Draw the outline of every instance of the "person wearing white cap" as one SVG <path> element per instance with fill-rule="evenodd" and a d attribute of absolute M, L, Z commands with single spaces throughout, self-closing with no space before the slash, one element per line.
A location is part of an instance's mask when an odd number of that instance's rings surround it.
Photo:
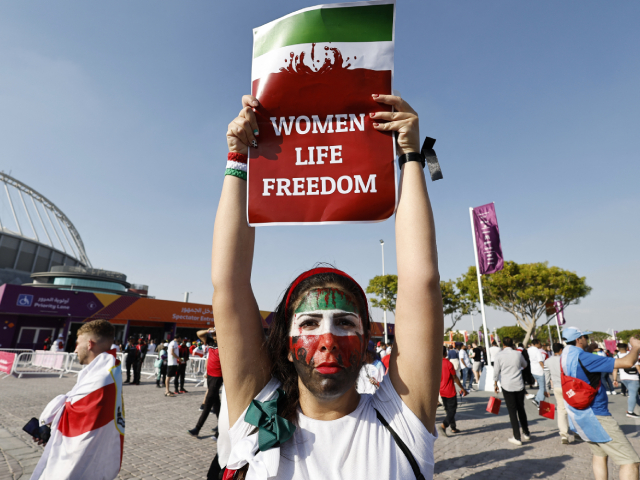
<path fill-rule="evenodd" d="M 608 399 L 601 381 L 601 373 L 609 373 L 618 368 L 629 368 L 633 366 L 640 350 L 640 340 L 632 337 L 629 342 L 632 349 L 629 355 L 623 358 L 616 359 L 592 355 L 584 350 L 589 344 L 588 335 L 593 332 L 583 332 L 573 326 L 563 329 L 563 337 L 568 343 L 561 356 L 561 372 L 563 383 L 563 393 L 571 429 L 577 432 L 589 445 L 593 454 L 593 467 L 595 480 L 606 480 L 608 476 L 608 457 L 611 457 L 616 465 L 620 466 L 619 476 L 620 480 L 638 480 L 640 459 L 628 440 L 608 410 Z"/>
<path fill-rule="evenodd" d="M 60 332 L 57 339 L 54 341 L 51 347 L 51 352 L 60 352 L 64 350 L 64 340 L 62 332 Z"/>

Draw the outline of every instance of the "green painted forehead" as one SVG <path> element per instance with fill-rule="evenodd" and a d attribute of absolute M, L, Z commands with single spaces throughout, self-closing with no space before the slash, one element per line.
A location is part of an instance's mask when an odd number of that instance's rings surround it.
<path fill-rule="evenodd" d="M 337 288 L 317 288 L 309 291 L 302 300 L 294 312 L 299 313 L 320 310 L 339 310 L 359 314 L 358 308 L 352 295 Z"/>

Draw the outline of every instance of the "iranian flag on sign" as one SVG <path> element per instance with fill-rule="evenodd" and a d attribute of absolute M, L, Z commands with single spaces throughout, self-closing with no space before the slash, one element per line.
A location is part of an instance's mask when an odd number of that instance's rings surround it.
<path fill-rule="evenodd" d="M 260 102 L 256 115 L 259 127 L 258 148 L 250 148 L 248 167 L 248 220 L 250 225 L 304 224 L 383 221 L 393 215 L 397 203 L 396 182 L 395 143 L 391 133 L 375 131 L 369 112 L 390 111 L 391 107 L 373 101 L 372 94 L 392 94 L 395 1 L 381 0 L 316 6 L 293 13 L 254 30 L 252 74 L 252 93 Z"/>

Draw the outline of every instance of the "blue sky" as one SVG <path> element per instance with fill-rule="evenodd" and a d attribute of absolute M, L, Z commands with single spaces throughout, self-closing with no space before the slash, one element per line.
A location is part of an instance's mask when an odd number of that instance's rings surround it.
<path fill-rule="evenodd" d="M 565 312 L 570 324 L 597 330 L 637 328 L 639 313 L 639 194 L 640 30 L 639 2 L 548 1 L 530 2 L 492 1 L 424 2 L 399 0 L 397 7 L 395 86 L 421 115 L 421 135 L 434 136 L 445 179 L 429 185 L 437 225 L 441 278 L 456 278 L 474 262 L 468 208 L 495 201 L 505 258 L 519 262 L 545 261 L 585 276 L 594 293 Z M 212 292 L 210 280 L 210 243 L 226 158 L 225 127 L 239 111 L 241 95 L 249 91 L 253 28 L 316 2 L 310 1 L 120 1 L 35 1 L 2 3 L 0 14 L 0 168 L 48 196 L 70 217 L 81 234 L 93 266 L 125 272 L 132 282 L 150 284 L 150 294 L 177 301 L 188 290 L 193 301 L 208 303 Z M 328 261 L 349 272 L 364 285 L 381 270 L 379 238 L 385 240 L 387 273 L 395 272 L 394 221 L 362 226 L 272 227 L 259 229 L 253 284 L 261 309 L 272 309 L 284 288 L 297 274 L 318 261 Z M 486 317 L 490 328 L 515 323 L 509 315 L 489 310 Z M 459 325 L 470 329 L 470 318 Z"/>

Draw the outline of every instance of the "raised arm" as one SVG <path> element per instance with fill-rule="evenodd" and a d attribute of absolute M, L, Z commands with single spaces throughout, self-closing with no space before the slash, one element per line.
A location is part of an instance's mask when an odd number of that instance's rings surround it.
<path fill-rule="evenodd" d="M 225 383 L 230 425 L 234 424 L 243 411 L 270 379 L 270 363 L 264 347 L 264 337 L 259 310 L 250 283 L 254 250 L 255 230 L 247 225 L 246 210 L 247 185 L 245 180 L 229 175 L 225 177 L 215 221 L 212 252 L 213 309 L 223 376 Z M 242 112 L 229 124 L 227 135 L 228 151 L 247 154 L 249 144 L 256 139 L 254 132 L 258 126 L 252 108 L 260 105 L 254 97 L 244 95 Z M 224 169 L 220 164 L 221 175 Z"/>
<path fill-rule="evenodd" d="M 640 350 L 640 340 L 632 336 L 629 341 L 629 345 L 630 349 L 628 354 L 625 357 L 616 359 L 614 366 L 615 369 L 630 369 L 638 362 L 638 358 Z"/>
<path fill-rule="evenodd" d="M 398 287 L 395 332 L 395 347 L 392 351 L 389 369 L 389 376 L 395 389 L 407 406 L 418 416 L 429 431 L 433 432 L 435 428 L 435 417 L 441 373 L 441 358 L 443 335 L 443 309 L 440 289 L 434 220 L 428 195 L 423 167 L 417 162 L 408 162 L 401 168 L 399 204 L 396 215 L 396 245 L 398 272 Z M 388 121 L 374 128 L 383 131 L 397 131 L 398 154 L 420 151 L 418 115 L 401 97 L 381 95 L 373 98 L 379 102 L 394 106 L 395 112 L 377 112 L 373 118 Z"/>

